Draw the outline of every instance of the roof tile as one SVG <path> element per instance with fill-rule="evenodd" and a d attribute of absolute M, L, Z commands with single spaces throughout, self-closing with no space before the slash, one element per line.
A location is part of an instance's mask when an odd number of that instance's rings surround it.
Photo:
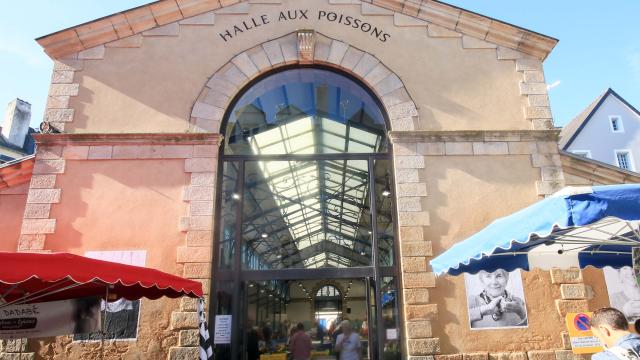
<path fill-rule="evenodd" d="M 55 58 L 85 49 L 74 29 L 70 29 L 60 32 L 59 32 L 38 40 L 39 44 L 45 48 L 46 53 Z"/>
<path fill-rule="evenodd" d="M 433 1 L 424 1 L 419 15 L 428 21 L 450 29 L 455 29 L 460 16 L 461 10 Z"/>
<path fill-rule="evenodd" d="M 456 26 L 456 30 L 468 35 L 480 38 L 481 39 L 485 39 L 490 26 L 493 21 L 485 17 L 475 14 L 467 12 L 462 12 Z"/>
<path fill-rule="evenodd" d="M 223 7 L 233 5 L 241 2 L 241 0 L 220 0 L 220 4 L 222 8 Z"/>
<path fill-rule="evenodd" d="M 85 48 L 89 48 L 109 42 L 118 39 L 118 36 L 109 18 L 81 25 L 75 29 L 81 41 Z"/>
<path fill-rule="evenodd" d="M 489 27 L 487 35 L 485 40 L 499 43 L 512 48 L 517 48 L 524 34 L 524 31 L 498 21 L 492 21 Z"/>
<path fill-rule="evenodd" d="M 545 58 L 546 54 L 555 46 L 556 41 L 548 41 L 551 40 L 541 35 L 528 32 L 529 33 L 524 33 L 521 41 L 518 47 L 518 50 L 535 56 L 542 59 Z"/>
<path fill-rule="evenodd" d="M 177 0 L 177 3 L 184 17 L 187 18 L 193 16 L 198 15 L 202 13 L 220 8 L 222 6 L 218 0 Z"/>
<path fill-rule="evenodd" d="M 139 8 L 134 9 L 125 13 L 126 18 L 134 33 L 139 33 L 143 31 L 148 30 L 156 26 L 157 24 L 153 15 L 149 7 L 148 6 L 144 6 Z"/>
<path fill-rule="evenodd" d="M 115 14 L 108 18 L 111 22 L 119 38 L 127 37 L 133 35 L 134 33 L 125 15 L 123 14 Z"/>
<path fill-rule="evenodd" d="M 396 12 L 402 12 L 404 4 L 405 1 L 389 0 L 374 0 L 372 1 L 371 1 L 373 5 L 380 6 Z"/>
<path fill-rule="evenodd" d="M 175 0 L 165 0 L 148 5 L 158 25 L 163 25 L 183 19 L 182 14 Z"/>
<path fill-rule="evenodd" d="M 423 1 L 421 0 L 406 0 L 403 6 L 402 13 L 411 16 L 417 17 L 421 7 Z"/>

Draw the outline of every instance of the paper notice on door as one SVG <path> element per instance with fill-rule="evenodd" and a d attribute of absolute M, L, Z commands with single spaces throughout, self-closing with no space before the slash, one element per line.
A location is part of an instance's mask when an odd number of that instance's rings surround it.
<path fill-rule="evenodd" d="M 231 343 L 232 315 L 216 315 L 215 319 L 214 340 L 214 344 L 227 344 Z"/>

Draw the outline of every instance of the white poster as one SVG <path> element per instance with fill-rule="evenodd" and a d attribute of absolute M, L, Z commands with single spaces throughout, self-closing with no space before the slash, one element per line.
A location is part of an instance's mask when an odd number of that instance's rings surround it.
<path fill-rule="evenodd" d="M 100 298 L 96 297 L 69 300 L 19 305 L 8 305 L 0 308 L 0 338 L 4 339 L 49 337 L 73 334 L 84 334 L 99 331 L 101 323 Z"/>
<path fill-rule="evenodd" d="M 502 270 L 491 272 L 481 271 L 475 275 L 465 274 L 465 282 L 468 305 L 469 320 L 471 329 L 478 330 L 504 328 L 525 328 L 529 325 L 520 270 L 509 272 Z"/>
<path fill-rule="evenodd" d="M 615 308 L 623 312 L 630 323 L 640 318 L 640 291 L 632 267 L 629 266 L 618 269 L 614 269 L 606 266 L 603 270 L 608 293 L 611 307 Z"/>
<path fill-rule="evenodd" d="M 232 315 L 216 315 L 215 318 L 214 341 L 214 344 L 227 344 L 231 343 Z"/>
<path fill-rule="evenodd" d="M 140 300 L 131 301 L 123 298 L 116 301 L 106 303 L 102 300 L 101 309 L 104 312 L 106 306 L 105 327 L 104 335 L 100 333 L 84 334 L 74 336 L 74 340 L 79 340 L 84 341 L 88 340 L 113 339 L 121 340 L 126 339 L 136 339 L 140 310 Z M 124 264 L 144 267 L 146 259 L 146 251 L 140 250 L 136 251 L 89 251 L 85 253 L 86 257 L 94 259 L 114 262 Z"/>

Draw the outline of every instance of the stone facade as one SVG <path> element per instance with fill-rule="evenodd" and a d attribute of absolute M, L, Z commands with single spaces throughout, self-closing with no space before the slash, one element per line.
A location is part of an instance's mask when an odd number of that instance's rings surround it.
<path fill-rule="evenodd" d="M 238 93 L 258 77 L 288 66 L 320 66 L 349 74 L 363 82 L 380 101 L 388 119 L 392 146 L 401 291 L 403 351 L 406 359 L 475 360 L 564 360 L 572 357 L 565 347 L 561 321 L 532 322 L 532 333 L 523 333 L 516 343 L 499 343 L 491 333 L 470 333 L 467 324 L 464 286 L 460 278 L 436 277 L 427 265 L 430 258 L 494 220 L 555 192 L 566 184 L 562 158 L 558 148 L 541 64 L 556 40 L 438 2 L 426 1 L 248 1 L 163 0 L 38 39 L 55 63 L 44 122 L 63 133 L 41 135 L 17 245 L 17 251 L 84 251 L 90 246 L 108 249 L 126 245 L 153 248 L 157 268 L 201 281 L 208 301 L 212 278 L 212 263 L 218 159 L 225 113 Z M 105 344 L 106 358 L 131 357 L 146 355 L 188 360 L 197 356 L 196 305 L 190 298 L 142 305 L 141 334 L 137 342 Z M 559 316 L 570 309 L 591 307 L 601 298 L 591 296 L 590 278 L 574 271 L 526 274 L 536 312 L 555 305 Z M 280 10 L 297 7 L 338 12 L 367 21 L 392 34 L 388 43 L 318 20 L 272 24 L 269 31 L 246 30 L 239 39 L 227 39 L 220 34 L 247 19 L 268 15 L 275 20 Z M 155 222 L 142 216 L 156 207 L 142 202 L 129 215 L 136 223 L 119 214 L 102 212 L 92 201 L 118 201 L 118 191 L 133 195 L 149 190 L 145 197 L 165 206 L 168 214 Z M 99 346 L 73 343 L 66 337 L 27 346 L 30 356 L 91 356 Z M 97 231 L 106 217 L 131 238 L 113 245 Z M 153 228 L 162 226 L 166 235 L 153 233 Z M 97 238 L 72 242 L 83 235 Z M 8 344 L 1 351 L 14 354 Z"/>

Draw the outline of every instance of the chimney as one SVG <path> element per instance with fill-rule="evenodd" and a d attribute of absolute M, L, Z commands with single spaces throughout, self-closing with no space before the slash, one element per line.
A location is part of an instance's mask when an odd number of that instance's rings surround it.
<path fill-rule="evenodd" d="M 31 115 L 31 104 L 19 99 L 15 99 L 9 103 L 7 109 L 4 121 L 1 128 L 1 134 L 12 144 L 22 148 L 24 145 L 26 137 L 28 133 Z"/>

